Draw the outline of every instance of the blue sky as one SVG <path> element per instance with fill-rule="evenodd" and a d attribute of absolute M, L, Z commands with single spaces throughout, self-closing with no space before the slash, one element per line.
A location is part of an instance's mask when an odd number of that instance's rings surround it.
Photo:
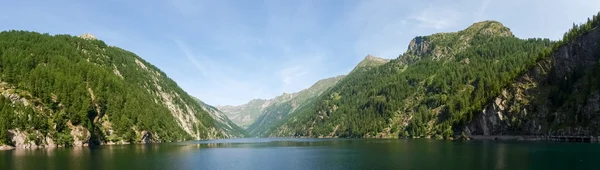
<path fill-rule="evenodd" d="M 53 34 L 70 34 L 77 35 L 89 32 L 110 45 L 118 46 L 136 53 L 165 72 L 190 94 L 212 105 L 239 105 L 255 98 L 270 98 L 285 93 L 296 92 L 308 87 L 318 80 L 347 73 L 368 54 L 386 58 L 395 58 L 406 50 L 410 40 L 419 35 L 427 35 L 438 32 L 449 32 L 464 29 L 474 22 L 484 20 L 498 20 L 510 28 L 516 36 L 523 38 L 540 37 L 559 39 L 573 23 L 580 23 L 600 11 L 600 0 L 397 0 L 349 1 L 335 0 L 256 0 L 220 0 L 216 1 L 190 0 L 107 0 L 101 1 L 19 0 L 3 2 L 0 8 L 0 30 L 27 30 Z"/>

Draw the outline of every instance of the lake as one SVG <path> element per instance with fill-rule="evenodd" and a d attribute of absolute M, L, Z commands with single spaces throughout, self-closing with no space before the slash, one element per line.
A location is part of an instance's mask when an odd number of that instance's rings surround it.
<path fill-rule="evenodd" d="M 21 150 L 0 151 L 0 170 L 17 169 L 45 169 L 54 170 L 77 169 L 195 169 L 334 169 L 460 169 L 464 170 L 499 169 L 600 169 L 600 144 L 586 143 L 562 143 L 519 141 L 444 141 L 420 139 L 409 140 L 340 139 L 257 139 L 236 139 L 201 141 L 161 144 L 108 146 Z"/>

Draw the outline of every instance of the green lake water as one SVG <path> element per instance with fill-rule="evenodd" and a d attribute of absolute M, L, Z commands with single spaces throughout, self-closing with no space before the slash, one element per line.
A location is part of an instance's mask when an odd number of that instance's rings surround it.
<path fill-rule="evenodd" d="M 162 144 L 105 146 L 45 149 L 0 151 L 0 170 L 25 169 L 39 170 L 44 169 L 54 170 L 81 169 L 89 170 L 96 169 L 122 169 L 126 170 L 135 169 L 252 169 L 363 169 L 452 169 L 469 170 L 494 169 L 600 169 L 600 144 L 586 143 L 562 143 L 519 141 L 449 141 L 427 140 L 378 140 L 356 139 L 229 139 L 226 140 L 196 141 Z"/>

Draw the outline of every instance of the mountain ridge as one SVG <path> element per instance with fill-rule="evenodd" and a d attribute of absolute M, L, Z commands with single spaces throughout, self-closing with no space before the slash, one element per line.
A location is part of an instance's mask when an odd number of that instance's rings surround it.
<path fill-rule="evenodd" d="M 552 44 L 548 39 L 519 39 L 513 36 L 509 29 L 494 21 L 477 22 L 464 30 L 450 33 L 439 33 L 426 36 L 419 36 L 412 40 L 407 51 L 396 59 L 379 66 L 359 72 L 352 72 L 318 99 L 314 105 L 296 113 L 285 122 L 273 129 L 268 136 L 275 137 L 351 137 L 372 138 L 425 137 L 448 138 L 452 137 L 454 124 L 469 119 L 474 108 L 482 104 L 481 99 L 490 97 L 504 83 L 524 69 L 520 64 L 533 62 L 537 53 Z M 489 92 L 481 91 L 480 85 L 490 86 Z M 503 71 L 507 67 L 516 69 Z M 490 64 L 490 60 L 498 61 Z M 468 103 L 472 103 L 472 107 L 468 107 Z M 493 69 L 499 71 L 488 71 Z"/>
<path fill-rule="evenodd" d="M 78 37 L 69 35 L 52 35 L 33 32 L 13 31 L 0 31 L 0 79 L 1 83 L 0 110 L 0 145 L 8 145 L 19 148 L 26 148 L 112 144 L 169 142 L 174 141 L 223 138 L 224 134 L 216 126 L 211 116 L 170 78 L 162 71 L 133 53 L 117 47 L 107 45 L 90 34 Z"/>

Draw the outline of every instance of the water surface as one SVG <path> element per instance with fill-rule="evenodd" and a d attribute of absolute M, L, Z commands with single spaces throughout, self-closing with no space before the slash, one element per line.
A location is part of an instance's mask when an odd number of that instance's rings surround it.
<path fill-rule="evenodd" d="M 194 141 L 178 143 L 160 144 L 87 147 L 23 150 L 0 151 L 0 169 L 46 169 L 53 170 L 76 169 L 237 169 L 460 169 L 464 170 L 497 169 L 596 169 L 600 166 L 600 144 L 582 143 L 565 143 L 502 141 L 448 141 L 426 140 L 377 140 L 355 139 L 230 139 L 228 140 Z"/>

